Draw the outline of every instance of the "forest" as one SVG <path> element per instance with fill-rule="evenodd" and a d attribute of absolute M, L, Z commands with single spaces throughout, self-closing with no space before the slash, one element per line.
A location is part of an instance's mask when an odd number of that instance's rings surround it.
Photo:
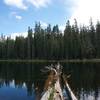
<path fill-rule="evenodd" d="M 75 18 L 73 26 L 72 24 L 71 26 L 69 19 L 66 23 L 65 29 L 64 32 L 61 32 L 58 25 L 54 25 L 53 27 L 49 24 L 45 29 L 41 27 L 41 26 L 40 22 L 36 22 L 34 28 L 28 27 L 28 33 L 27 37 L 21 36 L 16 36 L 15 40 L 10 37 L 5 38 L 4 34 L 0 36 L 0 60 L 19 59 L 28 59 L 32 60 L 37 59 L 55 60 L 74 59 L 92 59 L 96 58 L 99 59 L 100 57 L 100 23 L 98 20 L 95 26 L 92 21 L 93 20 L 90 20 L 90 24 L 87 26 L 84 25 L 78 26 L 77 21 Z"/>

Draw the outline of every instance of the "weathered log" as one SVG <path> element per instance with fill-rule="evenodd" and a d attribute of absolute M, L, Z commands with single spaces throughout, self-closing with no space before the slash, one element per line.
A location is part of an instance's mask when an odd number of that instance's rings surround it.
<path fill-rule="evenodd" d="M 66 92 L 68 96 L 67 100 L 77 100 L 77 99 L 69 86 L 69 84 L 68 84 L 66 79 L 64 75 L 63 76 L 62 73 L 61 68 L 59 63 L 58 65 L 57 65 L 53 67 L 47 68 L 50 69 L 50 73 L 47 80 L 46 80 L 44 89 L 45 91 L 41 99 L 42 100 L 65 100 L 64 95 L 63 97 L 63 92 L 61 88 L 60 79 L 63 78 L 63 80 L 65 84 L 66 88 L 65 86 Z M 62 77 L 60 76 L 62 75 Z"/>
<path fill-rule="evenodd" d="M 65 89 L 67 93 L 68 97 L 69 95 L 69 100 L 77 100 L 77 99 L 70 87 L 66 79 L 64 74 L 62 75 L 65 85 Z"/>

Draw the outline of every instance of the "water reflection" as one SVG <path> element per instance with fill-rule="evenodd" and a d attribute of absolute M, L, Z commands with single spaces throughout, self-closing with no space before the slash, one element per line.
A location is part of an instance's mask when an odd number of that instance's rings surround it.
<path fill-rule="evenodd" d="M 79 63 L 81 64 L 67 64 L 67 66 L 65 72 L 68 73 L 68 71 L 71 75 L 70 79 L 68 79 L 69 81 L 69 83 L 75 92 L 79 100 L 100 100 L 100 90 L 99 92 L 100 86 L 100 64 L 98 63 L 91 63 L 93 64 L 89 63 L 87 64 L 83 63 Z"/>
<path fill-rule="evenodd" d="M 21 98 L 23 97 L 16 99 L 16 95 L 14 100 L 25 100 L 31 100 L 32 97 L 32 100 L 37 100 L 38 97 L 39 99 L 43 90 L 43 86 L 47 75 L 44 74 L 46 73 L 41 73 L 40 69 L 44 67 L 46 63 L 45 64 L 37 63 L 31 64 L 33 63 L 0 63 L 0 100 L 9 100 L 9 98 L 10 96 L 14 96 L 13 95 L 12 91 L 11 90 L 12 88 L 16 90 L 15 92 L 14 90 L 15 94 L 17 91 L 17 90 L 21 89 L 22 93 L 23 91 L 27 93 L 24 93 L 23 96 L 24 98 L 26 97 L 27 99 L 23 99 Z M 7 98 L 7 93 L 6 94 L 5 88 L 8 90 L 10 90 L 6 92 L 11 92 L 12 93 L 12 95 L 10 95 L 7 99 L 1 99 L 3 94 L 3 96 L 5 95 Z M 1 93 L 5 92 L 4 94 Z M 10 99 L 11 100 L 12 100 L 14 99 Z M 20 94 L 19 95 L 20 97 Z"/>
<path fill-rule="evenodd" d="M 43 89 L 45 80 L 47 77 L 46 73 L 43 73 L 39 70 L 44 68 L 44 66 L 51 64 L 49 63 L 0 63 L 0 100 L 38 100 L 41 96 Z M 63 70 L 66 75 L 71 75 L 69 79 L 68 77 L 68 81 L 72 89 L 78 98 L 78 100 L 100 100 L 100 64 L 98 63 L 87 63 L 89 64 L 80 63 L 76 64 L 78 63 L 71 64 L 73 63 L 63 63 L 61 64 L 65 67 L 64 68 Z"/>

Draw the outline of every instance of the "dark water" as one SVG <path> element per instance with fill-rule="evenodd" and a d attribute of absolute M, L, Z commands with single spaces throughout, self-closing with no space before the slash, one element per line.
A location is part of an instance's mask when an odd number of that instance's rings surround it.
<path fill-rule="evenodd" d="M 52 64 L 50 63 L 2 63 L 4 62 L 0 63 L 0 100 L 38 100 L 38 99 L 42 94 L 43 89 L 45 80 L 47 77 L 46 73 L 42 73 L 40 70 L 44 68 L 44 66 Z M 78 99 L 79 100 L 100 100 L 100 63 L 85 63 L 87 64 L 79 63 L 62 63 L 63 67 L 64 67 L 63 70 L 66 75 L 71 75 L 68 79 L 68 84 L 69 82 L 70 86 L 74 92 Z"/>

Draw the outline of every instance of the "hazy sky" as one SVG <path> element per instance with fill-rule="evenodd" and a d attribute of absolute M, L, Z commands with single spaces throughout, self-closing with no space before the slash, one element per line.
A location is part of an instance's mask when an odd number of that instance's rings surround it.
<path fill-rule="evenodd" d="M 8 34 L 13 33 L 22 33 L 27 31 L 27 27 L 29 26 L 34 27 L 35 20 L 36 21 L 40 21 L 43 27 L 46 27 L 49 23 L 52 25 L 58 24 L 60 27 L 60 29 L 63 29 L 64 25 L 65 27 L 66 22 L 68 19 L 72 22 L 75 17 L 79 23 L 85 24 L 89 23 L 90 16 L 91 18 L 92 16 L 94 23 L 99 19 L 100 19 L 100 0 L 0 0 L 0 33 Z"/>

